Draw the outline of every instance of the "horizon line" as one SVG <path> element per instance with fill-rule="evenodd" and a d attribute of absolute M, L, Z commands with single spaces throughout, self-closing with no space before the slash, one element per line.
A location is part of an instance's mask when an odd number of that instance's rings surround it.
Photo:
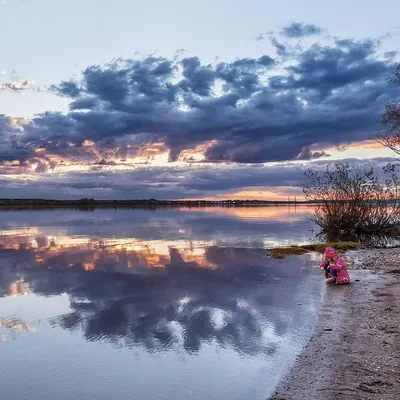
<path fill-rule="evenodd" d="M 179 199 L 157 199 L 153 198 L 143 199 L 98 199 L 90 198 L 68 199 L 30 198 L 0 198 L 0 205 L 11 205 L 15 204 L 20 205 L 47 205 L 58 205 L 68 204 L 75 205 L 116 205 L 120 204 L 129 205 L 181 205 L 218 204 L 224 205 L 247 204 L 309 204 L 318 203 L 318 201 L 304 200 L 281 200 L 247 199 L 222 199 L 218 200 L 188 199 L 183 200 Z"/>

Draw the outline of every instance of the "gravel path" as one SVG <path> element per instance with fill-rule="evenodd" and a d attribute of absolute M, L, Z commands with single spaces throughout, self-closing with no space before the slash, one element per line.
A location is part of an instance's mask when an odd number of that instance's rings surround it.
<path fill-rule="evenodd" d="M 329 400 L 333 399 L 360 400 L 378 399 L 383 400 L 400 400 L 400 248 L 380 250 L 364 250 L 348 252 L 345 257 L 351 269 L 352 284 L 343 286 L 329 285 L 322 305 L 314 334 L 310 342 L 299 357 L 290 373 L 282 380 L 271 400 Z"/>

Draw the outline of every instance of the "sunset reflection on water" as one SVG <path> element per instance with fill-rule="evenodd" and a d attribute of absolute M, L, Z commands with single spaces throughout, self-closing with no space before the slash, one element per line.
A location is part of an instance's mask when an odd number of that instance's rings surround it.
<path fill-rule="evenodd" d="M 286 209 L 217 209 L 95 210 L 91 212 L 68 210 L 3 212 L 0 224 L 0 329 L 2 357 L 7 366 L 0 378 L 0 383 L 8 389 L 6 399 L 13 399 L 28 391 L 33 399 L 56 397 L 66 400 L 84 390 L 91 394 L 87 398 L 132 398 L 131 391 L 135 388 L 135 398 L 184 398 L 190 393 L 190 398 L 231 399 L 265 398 L 307 339 L 312 329 L 322 290 L 320 275 L 311 256 L 293 257 L 278 261 L 268 258 L 266 247 L 308 241 L 310 224 L 307 220 L 310 210 L 306 208 Z M 52 372 L 50 379 L 58 382 L 56 389 L 43 374 L 49 367 Z M 23 365 L 12 361 L 23 354 L 27 360 Z M 23 387 L 17 384 L 17 376 L 27 376 Z M 158 376 L 158 385 L 151 384 L 150 376 Z"/>

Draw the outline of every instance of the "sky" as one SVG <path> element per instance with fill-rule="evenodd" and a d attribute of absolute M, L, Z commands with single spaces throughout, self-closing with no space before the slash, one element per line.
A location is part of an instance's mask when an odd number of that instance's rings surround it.
<path fill-rule="evenodd" d="M 305 168 L 321 169 L 337 160 L 378 168 L 393 159 L 394 155 L 371 140 L 380 131 L 380 115 L 388 101 L 400 98 L 400 89 L 386 80 L 400 61 L 400 24 L 397 17 L 397 0 L 324 2 L 308 0 L 306 4 L 293 0 L 274 2 L 257 0 L 149 1 L 117 0 L 111 2 L 95 0 L 56 2 L 48 0 L 0 0 L 0 36 L 2 40 L 0 67 L 0 197 L 33 197 L 62 199 L 88 197 L 103 199 L 155 198 L 160 199 L 285 199 L 289 196 L 302 196 Z"/>

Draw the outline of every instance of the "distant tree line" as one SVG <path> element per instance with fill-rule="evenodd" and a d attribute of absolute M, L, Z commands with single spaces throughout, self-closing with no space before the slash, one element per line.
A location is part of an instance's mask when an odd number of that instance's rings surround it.
<path fill-rule="evenodd" d="M 228 206 L 228 207 L 277 205 L 298 204 L 309 204 L 313 201 L 275 201 L 253 200 L 168 200 L 146 199 L 111 200 L 97 200 L 93 198 L 84 198 L 73 200 L 35 199 L 11 199 L 5 198 L 0 200 L 0 206 L 31 207 L 43 206 L 44 207 L 51 206 L 55 207 L 59 206 L 68 207 L 138 207 L 160 207 L 164 206 L 179 207 L 193 207 L 216 206 Z"/>

